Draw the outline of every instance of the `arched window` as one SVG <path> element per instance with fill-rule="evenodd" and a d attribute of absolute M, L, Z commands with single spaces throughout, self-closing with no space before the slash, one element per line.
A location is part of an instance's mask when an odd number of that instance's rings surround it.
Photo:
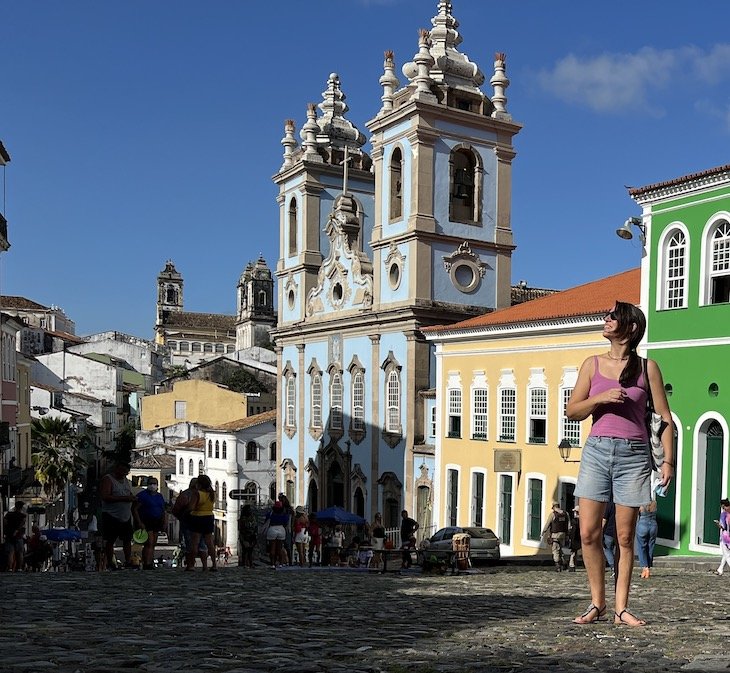
<path fill-rule="evenodd" d="M 262 290 L 260 290 L 258 294 L 259 304 L 259 306 L 265 307 L 267 303 L 267 295 L 266 291 Z"/>
<path fill-rule="evenodd" d="M 244 500 L 248 502 L 253 503 L 257 501 L 258 490 L 256 482 L 249 482 L 244 489 Z"/>
<path fill-rule="evenodd" d="M 258 461 L 258 447 L 255 441 L 249 441 L 246 446 L 246 461 Z"/>
<path fill-rule="evenodd" d="M 403 157 L 400 147 L 396 147 L 393 151 L 391 156 L 389 173 L 390 187 L 390 212 L 389 216 L 390 220 L 395 220 L 402 217 L 402 169 Z"/>
<path fill-rule="evenodd" d="M 211 458 L 212 458 L 212 440 L 208 440 L 208 457 Z"/>
<path fill-rule="evenodd" d="M 342 383 L 342 376 L 338 371 L 332 374 L 330 390 L 330 428 L 336 430 L 341 430 L 343 426 L 342 421 L 343 388 Z"/>
<path fill-rule="evenodd" d="M 315 373 L 312 377 L 311 400 L 311 424 L 313 429 L 320 429 L 322 426 L 322 381 L 320 373 Z"/>
<path fill-rule="evenodd" d="M 390 432 L 395 432 L 399 431 L 400 425 L 400 383 L 397 371 L 391 371 L 387 378 L 386 388 L 387 414 L 386 429 Z"/>
<path fill-rule="evenodd" d="M 356 371 L 353 377 L 352 390 L 352 426 L 353 430 L 361 431 L 364 430 L 364 375 L 362 371 Z"/>
<path fill-rule="evenodd" d="M 189 470 L 188 471 L 189 475 L 193 475 L 194 466 L 194 462 L 192 458 L 189 460 L 189 464 L 188 466 Z"/>
<path fill-rule="evenodd" d="M 198 473 L 196 474 L 200 475 L 203 474 L 203 460 L 199 460 L 198 465 Z"/>
<path fill-rule="evenodd" d="M 192 342 L 191 347 L 191 351 L 194 352 L 201 352 L 202 350 L 202 346 L 200 342 Z"/>
<path fill-rule="evenodd" d="M 218 353 L 224 353 L 225 351 L 225 347 L 223 344 L 217 343 L 219 344 L 215 344 L 215 352 Z"/>
<path fill-rule="evenodd" d="M 180 475 L 184 475 L 184 462 L 183 458 L 180 458 L 179 461 L 179 467 L 178 472 Z"/>
<path fill-rule="evenodd" d="M 215 457 L 216 459 L 220 457 L 220 447 L 219 442 L 217 439 L 215 442 Z"/>
<path fill-rule="evenodd" d="M 288 216 L 288 252 L 289 256 L 295 255 L 297 251 L 297 203 L 296 198 L 292 198 L 289 203 Z"/>
<path fill-rule="evenodd" d="M 227 443 L 224 439 L 222 442 L 222 457 L 223 459 L 227 459 Z"/>
<path fill-rule="evenodd" d="M 190 350 L 189 346 L 189 342 L 183 341 L 181 341 L 179 345 L 179 350 L 182 352 L 187 352 Z"/>
<path fill-rule="evenodd" d="M 661 302 L 661 308 L 668 309 L 685 307 L 687 299 L 687 250 L 685 233 L 681 230 L 675 230 L 668 235 L 664 245 L 663 258 L 663 282 Z"/>
<path fill-rule="evenodd" d="M 450 219 L 454 221 L 472 223 L 479 221 L 479 174 L 477 170 L 477 161 L 473 152 L 465 147 L 452 152 L 450 157 L 451 171 L 449 204 L 450 202 Z"/>
<path fill-rule="evenodd" d="M 724 220 L 719 222 L 710 237 L 709 260 L 709 291 L 708 296 L 710 304 L 726 303 L 730 301 L 730 223 Z"/>
<path fill-rule="evenodd" d="M 228 344 L 226 347 L 226 351 L 227 353 L 231 353 L 235 351 L 235 346 L 232 344 Z"/>
<path fill-rule="evenodd" d="M 224 506 L 225 506 L 227 498 L 227 486 L 225 482 L 223 482 L 222 487 L 222 499 Z"/>
<path fill-rule="evenodd" d="M 219 483 L 220 482 L 216 481 L 214 487 L 215 493 L 215 497 L 216 505 L 220 504 L 219 503 L 219 496 L 220 492 Z"/>
<path fill-rule="evenodd" d="M 285 425 L 290 428 L 294 428 L 296 424 L 295 422 L 296 398 L 296 393 L 295 380 L 294 376 L 288 376 L 286 382 L 286 416 Z"/>
<path fill-rule="evenodd" d="M 203 351 L 207 353 L 212 353 L 213 351 L 213 345 L 210 343 L 205 343 L 203 346 Z"/>

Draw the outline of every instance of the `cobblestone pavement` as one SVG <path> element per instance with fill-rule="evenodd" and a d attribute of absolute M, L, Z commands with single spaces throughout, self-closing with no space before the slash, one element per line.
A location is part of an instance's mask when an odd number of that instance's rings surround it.
<path fill-rule="evenodd" d="M 0 580 L 3 599 L 0 621 L 0 670 L 4 673 L 80 672 L 117 673 L 125 672 L 326 673 L 540 672 L 626 671 L 646 673 L 665 671 L 729 671 L 730 623 L 727 600 L 730 577 L 719 577 L 705 571 L 660 567 L 649 581 L 636 579 L 632 592 L 632 609 L 650 622 L 645 628 L 615 627 L 611 621 L 588 627 L 570 623 L 588 604 L 585 571 L 557 574 L 549 567 L 516 567 L 505 564 L 455 576 L 426 576 L 417 571 L 383 575 L 354 570 L 244 569 L 230 566 L 215 573 L 187 573 L 174 569 L 88 573 L 2 574 Z"/>

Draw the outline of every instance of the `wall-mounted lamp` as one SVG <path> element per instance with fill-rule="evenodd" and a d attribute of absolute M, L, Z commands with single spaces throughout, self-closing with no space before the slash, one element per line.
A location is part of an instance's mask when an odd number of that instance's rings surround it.
<path fill-rule="evenodd" d="M 640 234 L 639 235 L 642 245 L 645 245 L 646 241 L 646 227 L 640 218 L 636 217 L 629 217 L 621 227 L 616 230 L 616 234 L 621 238 L 625 240 L 631 240 L 633 237 L 632 225 L 639 229 Z"/>
<path fill-rule="evenodd" d="M 559 444 L 558 447 L 559 452 L 562 459 L 565 463 L 579 463 L 581 460 L 570 460 L 569 457 L 571 452 L 572 446 L 569 440 L 565 439 L 562 439 Z"/>

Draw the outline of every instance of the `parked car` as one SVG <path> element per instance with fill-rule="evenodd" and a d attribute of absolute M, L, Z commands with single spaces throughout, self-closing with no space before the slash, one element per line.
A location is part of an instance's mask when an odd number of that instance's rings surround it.
<path fill-rule="evenodd" d="M 467 533 L 470 538 L 470 561 L 500 561 L 500 540 L 491 529 L 483 527 L 447 527 L 437 531 L 428 541 L 428 547 L 423 551 L 425 555 L 445 559 L 447 555 L 452 549 L 452 537 L 458 533 Z"/>

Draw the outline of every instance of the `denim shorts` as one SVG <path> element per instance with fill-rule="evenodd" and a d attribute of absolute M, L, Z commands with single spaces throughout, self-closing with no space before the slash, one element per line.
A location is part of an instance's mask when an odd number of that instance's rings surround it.
<path fill-rule="evenodd" d="M 651 500 L 651 466 L 649 450 L 646 444 L 640 441 L 609 437 L 590 436 L 586 442 L 582 452 L 578 478 L 574 493 L 575 497 L 581 497 L 600 502 L 608 502 L 612 497 L 615 504 L 636 507 L 646 504 Z"/>

